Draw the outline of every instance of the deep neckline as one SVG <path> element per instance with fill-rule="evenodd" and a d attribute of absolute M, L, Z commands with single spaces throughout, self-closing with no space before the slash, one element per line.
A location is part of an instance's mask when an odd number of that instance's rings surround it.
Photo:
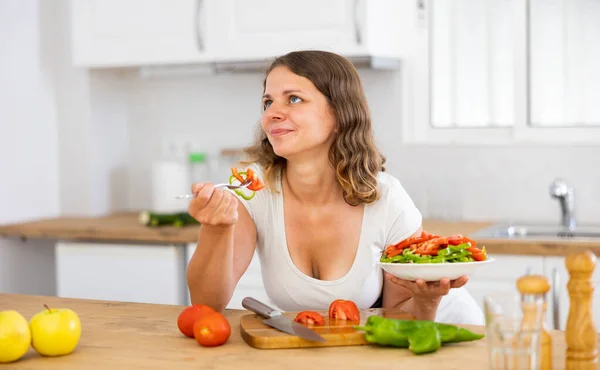
<path fill-rule="evenodd" d="M 278 181 L 279 193 L 276 195 L 278 208 L 281 212 L 281 217 L 279 217 L 279 223 L 282 233 L 282 246 L 286 261 L 294 273 L 303 279 L 313 284 L 328 286 L 341 284 L 349 279 L 354 273 L 357 270 L 360 256 L 361 249 L 365 236 L 368 212 L 370 208 L 370 204 L 364 204 L 363 208 L 360 232 L 358 243 L 356 246 L 355 255 L 353 262 L 349 270 L 340 278 L 333 280 L 321 280 L 308 275 L 301 271 L 295 264 L 291 257 L 287 240 L 287 234 L 285 226 L 285 213 L 283 197 L 283 188 L 281 178 L 279 176 Z"/>

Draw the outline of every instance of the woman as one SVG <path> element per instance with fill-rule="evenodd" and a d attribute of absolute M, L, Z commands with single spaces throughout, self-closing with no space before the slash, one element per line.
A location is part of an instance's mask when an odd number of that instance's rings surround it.
<path fill-rule="evenodd" d="M 414 282 L 402 280 L 383 273 L 376 263 L 385 247 L 422 232 L 422 216 L 397 179 L 384 172 L 385 159 L 376 149 L 371 127 L 370 115 L 360 79 L 353 65 L 343 57 L 325 51 L 298 51 L 277 58 L 267 70 L 263 86 L 263 113 L 256 143 L 246 151 L 250 159 L 244 166 L 252 168 L 268 186 L 248 201 L 226 190 L 216 189 L 209 183 L 194 183 L 192 190 L 197 196 L 190 202 L 189 213 L 201 223 L 197 248 L 189 263 L 187 277 L 192 303 L 200 302 L 221 310 L 226 307 L 239 280 L 247 268 L 257 247 L 267 293 L 275 305 L 284 311 L 325 310 L 334 299 L 350 299 L 363 309 L 377 305 L 400 308 L 420 319 L 482 324 L 482 313 L 463 287 L 468 278 L 426 283 L 421 280 Z M 441 302 L 444 296 L 456 298 Z"/>

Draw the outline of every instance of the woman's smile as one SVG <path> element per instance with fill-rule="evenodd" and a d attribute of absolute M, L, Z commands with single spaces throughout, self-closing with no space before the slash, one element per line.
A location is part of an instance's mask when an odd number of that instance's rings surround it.
<path fill-rule="evenodd" d="M 287 129 L 277 128 L 270 130 L 270 135 L 273 137 L 278 137 L 283 136 L 291 132 L 293 132 L 293 130 Z"/>

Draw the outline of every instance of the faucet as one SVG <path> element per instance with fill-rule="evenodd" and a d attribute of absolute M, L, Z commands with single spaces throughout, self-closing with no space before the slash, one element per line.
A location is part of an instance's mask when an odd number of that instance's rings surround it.
<path fill-rule="evenodd" d="M 569 187 L 565 181 L 559 178 L 553 181 L 550 186 L 550 195 L 554 198 L 558 199 L 560 203 L 561 209 L 561 225 L 569 230 L 573 230 L 576 226 L 574 211 L 575 207 L 574 202 L 574 193 L 573 188 Z"/>

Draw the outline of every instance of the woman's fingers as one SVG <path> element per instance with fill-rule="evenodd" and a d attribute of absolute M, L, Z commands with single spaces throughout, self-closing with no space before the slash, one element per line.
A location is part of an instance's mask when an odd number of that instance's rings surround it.
<path fill-rule="evenodd" d="M 393 283 L 403 287 L 411 291 L 413 294 L 423 296 L 442 296 L 447 295 L 452 288 L 459 288 L 465 285 L 469 277 L 463 276 L 452 281 L 446 278 L 444 278 L 439 281 L 433 281 L 427 282 L 422 279 L 418 279 L 415 281 L 411 281 L 398 278 L 390 274 L 386 273 L 386 277 Z"/>
<path fill-rule="evenodd" d="M 221 200 L 217 208 L 215 209 L 214 214 L 217 218 L 216 221 L 218 223 L 223 223 L 228 224 L 237 221 L 237 214 L 233 214 L 231 207 L 232 202 L 231 200 L 234 196 L 228 191 L 222 191 L 223 195 Z"/>
<path fill-rule="evenodd" d="M 430 288 L 430 287 L 425 280 L 421 279 L 417 279 L 415 283 L 414 284 L 419 293 L 426 293 Z"/>
<path fill-rule="evenodd" d="M 469 279 L 468 276 L 462 276 L 457 279 L 451 281 L 451 288 L 459 288 L 463 286 L 467 283 Z"/>
<path fill-rule="evenodd" d="M 196 183 L 192 184 L 191 189 L 192 194 L 196 194 L 203 188 L 205 184 L 198 182 L 200 183 Z"/>
<path fill-rule="evenodd" d="M 197 220 L 200 224 L 211 225 L 233 225 L 237 220 L 237 198 L 230 192 L 220 188 L 215 188 L 211 183 L 201 184 L 199 183 L 192 186 L 192 190 L 197 190 L 196 195 L 190 202 L 188 209 L 189 214 Z"/>
<path fill-rule="evenodd" d="M 216 214 L 219 209 L 219 207 L 224 196 L 224 192 L 221 188 L 217 188 L 215 189 L 214 189 L 211 197 L 208 203 L 205 207 L 204 210 L 207 214 Z"/>
<path fill-rule="evenodd" d="M 439 293 L 439 295 L 447 295 L 450 290 L 451 285 L 449 279 L 448 279 L 445 278 L 440 280 L 437 293 Z"/>
<path fill-rule="evenodd" d="M 197 210 L 201 210 L 205 208 L 209 202 L 213 194 L 215 189 L 213 185 L 208 183 L 202 185 L 200 189 L 196 194 L 196 196 L 191 200 L 190 205 L 197 209 Z"/>

